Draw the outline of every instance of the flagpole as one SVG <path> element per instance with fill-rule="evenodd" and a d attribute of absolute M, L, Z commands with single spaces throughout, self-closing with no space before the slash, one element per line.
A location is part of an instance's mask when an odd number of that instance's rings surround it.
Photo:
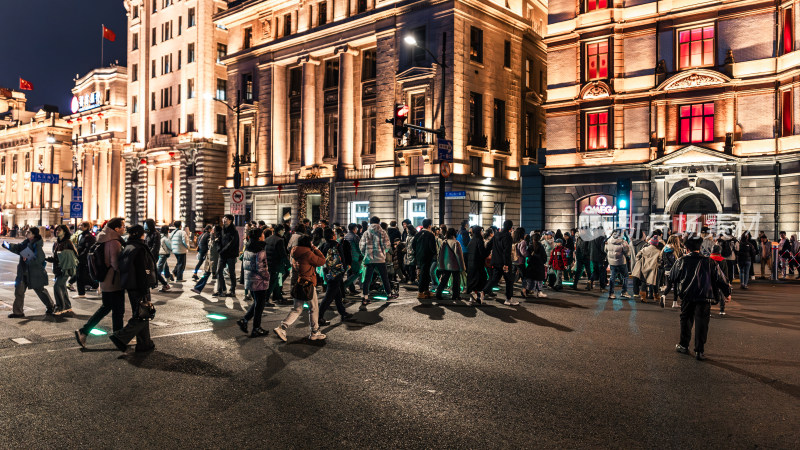
<path fill-rule="evenodd" d="M 104 51 L 104 38 L 103 33 L 105 26 L 104 28 L 104 24 L 101 24 L 101 62 L 100 66 L 102 69 L 103 65 L 104 57 L 103 53 Z"/>

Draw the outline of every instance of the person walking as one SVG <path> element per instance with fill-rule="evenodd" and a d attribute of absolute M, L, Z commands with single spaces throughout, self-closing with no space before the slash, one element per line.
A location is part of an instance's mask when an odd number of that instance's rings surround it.
<path fill-rule="evenodd" d="M 751 236 L 748 230 L 743 232 L 739 241 L 734 244 L 736 258 L 739 268 L 740 288 L 747 291 L 750 279 L 750 271 L 753 259 L 755 259 L 756 251 L 751 242 Z"/>
<path fill-rule="evenodd" d="M 85 347 L 86 337 L 91 330 L 110 312 L 112 313 L 112 330 L 115 332 L 123 328 L 123 318 L 125 310 L 124 302 L 125 296 L 120 275 L 119 264 L 119 259 L 124 243 L 121 236 L 125 229 L 124 218 L 113 218 L 107 222 L 104 228 L 97 236 L 97 251 L 103 255 L 102 262 L 105 266 L 97 270 L 106 270 L 105 275 L 100 282 L 100 287 L 102 291 L 102 305 L 93 315 L 82 328 L 74 332 L 77 340 L 81 347 Z"/>
<path fill-rule="evenodd" d="M 455 301 L 461 301 L 461 273 L 466 271 L 466 265 L 464 259 L 464 255 L 460 243 L 457 239 L 458 231 L 454 228 L 448 228 L 440 251 L 439 251 L 437 263 L 441 275 L 436 292 L 436 299 L 441 300 L 443 299 L 442 293 L 447 286 L 448 281 L 452 279 L 451 298 Z"/>
<path fill-rule="evenodd" d="M 218 277 L 217 288 L 213 296 L 218 297 L 228 296 L 229 297 L 235 297 L 236 277 L 236 261 L 239 253 L 240 241 L 238 232 L 233 223 L 235 219 L 233 215 L 227 214 L 222 218 L 223 227 L 220 239 L 220 247 L 217 277 Z M 226 268 L 228 272 L 231 286 L 229 291 L 226 294 L 226 286 L 224 276 Z"/>
<path fill-rule="evenodd" d="M 761 271 L 759 279 L 768 279 L 766 268 L 769 268 L 771 274 L 772 268 L 772 255 L 771 242 L 766 235 L 760 235 L 760 259 Z"/>
<path fill-rule="evenodd" d="M 192 277 L 193 281 L 199 281 L 198 272 L 203 265 L 208 255 L 209 249 L 210 251 L 211 236 L 213 228 L 211 225 L 207 225 L 197 242 L 198 261 L 194 269 L 194 272 Z"/>
<path fill-rule="evenodd" d="M 270 299 L 279 304 L 290 304 L 291 302 L 284 300 L 281 295 L 281 280 L 290 267 L 288 256 L 286 249 L 286 242 L 284 235 L 286 230 L 283 225 L 278 224 L 274 227 L 273 234 L 268 237 L 265 241 L 265 248 L 270 284 L 267 290 L 265 301 L 265 305 L 270 304 Z"/>
<path fill-rule="evenodd" d="M 135 337 L 136 341 L 135 352 L 148 352 L 155 350 L 155 345 L 150 337 L 149 318 L 139 309 L 151 304 L 151 297 L 150 290 L 158 285 L 158 280 L 156 274 L 156 262 L 151 249 L 146 242 L 146 230 L 141 225 L 135 225 L 128 229 L 128 240 L 119 257 L 119 268 L 122 286 L 127 292 L 132 315 L 125 327 L 110 334 L 109 338 L 120 351 L 125 352 L 130 341 Z"/>
<path fill-rule="evenodd" d="M 513 281 L 511 254 L 512 239 L 511 232 L 514 223 L 510 220 L 505 220 L 503 224 L 503 228 L 492 236 L 490 245 L 492 272 L 491 277 L 483 289 L 484 294 L 488 294 L 492 292 L 492 288 L 498 285 L 502 278 L 505 282 L 505 304 L 513 306 L 519 305 L 519 302 L 513 299 Z"/>
<path fill-rule="evenodd" d="M 12 313 L 7 316 L 11 318 L 25 318 L 24 309 L 24 300 L 26 289 L 32 289 L 45 306 L 45 315 L 52 315 L 54 311 L 54 303 L 45 287 L 48 283 L 48 277 L 45 267 L 45 255 L 43 249 L 43 240 L 40 234 L 39 228 L 33 227 L 25 232 L 25 240 L 16 244 L 3 243 L 3 247 L 15 254 L 20 255 L 15 282 L 14 301 L 12 308 Z"/>
<path fill-rule="evenodd" d="M 373 273 L 377 271 L 380 277 L 384 292 L 388 299 L 395 299 L 399 295 L 393 291 L 389 282 L 388 274 L 386 264 L 386 254 L 391 245 L 388 235 L 380 226 L 380 220 L 377 216 L 373 216 L 370 220 L 370 226 L 363 234 L 360 240 L 360 252 L 364 257 L 365 267 L 365 272 L 360 310 L 366 310 L 366 306 L 370 303 L 369 296 L 369 291 L 371 286 Z"/>
<path fill-rule="evenodd" d="M 219 237 L 222 229 L 220 225 L 215 225 L 211 231 L 209 239 L 209 256 L 205 260 L 202 268 L 203 272 L 203 276 L 198 279 L 191 291 L 200 295 L 210 279 L 213 279 L 216 275 L 217 262 L 219 258 Z"/>
<path fill-rule="evenodd" d="M 595 281 L 597 281 L 601 290 L 605 290 L 607 283 L 606 262 L 607 258 L 605 249 L 606 237 L 603 227 L 599 227 L 594 230 L 595 237 L 592 239 L 590 247 L 590 253 L 591 271 L 592 277 L 587 290 L 593 289 Z"/>
<path fill-rule="evenodd" d="M 735 277 L 735 268 L 737 265 L 735 248 L 736 250 L 736 240 L 732 233 L 732 231 L 729 227 L 726 231 L 724 235 L 720 237 L 719 242 L 722 250 L 721 255 L 726 259 L 727 271 L 726 276 L 728 280 L 732 281 Z"/>
<path fill-rule="evenodd" d="M 669 275 L 676 261 L 684 255 L 684 250 L 679 238 L 676 236 L 670 236 L 667 243 L 662 251 L 661 260 L 661 269 L 664 275 L 666 286 L 664 292 L 660 297 L 660 307 L 664 309 L 666 295 L 669 291 L 673 291 L 673 300 L 672 307 L 674 308 L 677 304 L 677 291 L 671 283 Z M 705 243 L 705 238 L 702 243 Z M 702 252 L 702 245 L 701 247 L 701 254 Z"/>
<path fill-rule="evenodd" d="M 356 289 L 355 284 L 361 276 L 363 256 L 362 256 L 359 248 L 360 238 L 357 233 L 358 225 L 354 223 L 350 223 L 348 226 L 348 231 L 344 238 L 349 244 L 351 249 L 352 263 L 348 273 L 348 276 L 344 283 L 345 288 L 349 289 L 350 295 L 358 295 L 359 291 Z"/>
<path fill-rule="evenodd" d="M 727 262 L 724 257 L 721 256 L 721 245 L 715 244 L 712 248 L 712 252 L 710 255 L 710 259 L 715 262 L 716 262 L 720 269 L 723 274 L 727 273 L 727 267 L 726 269 Z M 726 317 L 725 306 L 726 306 L 724 300 L 719 302 L 720 311 L 719 313 L 720 317 Z M 732 290 L 732 280 L 726 279 L 729 286 Z M 701 251 L 702 254 L 702 248 Z M 673 305 L 674 308 L 674 302 Z"/>
<path fill-rule="evenodd" d="M 322 267 L 327 287 L 323 301 L 319 307 L 318 322 L 320 326 L 328 326 L 330 322 L 324 319 L 324 315 L 330 305 L 335 302 L 335 305 L 342 321 L 347 321 L 352 318 L 352 314 L 348 314 L 343 303 L 344 287 L 344 277 L 351 262 L 351 256 L 350 252 L 345 250 L 345 246 L 336 239 L 336 232 L 331 228 L 325 228 L 323 232 L 324 241 L 319 250 L 325 257 L 325 263 Z"/>
<path fill-rule="evenodd" d="M 409 226 L 404 233 L 405 237 L 405 250 L 403 265 L 407 283 L 412 284 L 417 284 L 416 254 L 414 248 L 414 240 L 417 234 L 416 228 Z"/>
<path fill-rule="evenodd" d="M 545 251 L 539 234 L 532 232 L 530 244 L 527 251 L 528 254 L 526 264 L 526 276 L 530 284 L 527 289 L 533 293 L 533 297 L 546 298 L 547 294 L 543 290 L 543 286 L 547 276 L 547 270 L 546 263 L 549 258 Z"/>
<path fill-rule="evenodd" d="M 655 300 L 655 296 L 658 289 L 658 275 L 660 268 L 662 256 L 662 251 L 658 249 L 659 240 L 654 236 L 649 242 L 649 245 L 643 248 L 636 256 L 636 263 L 634 267 L 634 276 L 640 280 L 640 284 L 644 289 L 644 294 L 640 294 L 640 299 L 644 304 L 650 299 Z"/>
<path fill-rule="evenodd" d="M 611 269 L 611 276 L 608 285 L 608 291 L 609 299 L 615 299 L 615 283 L 617 276 L 621 277 L 621 298 L 630 298 L 627 289 L 628 268 L 626 259 L 630 254 L 630 245 L 620 237 L 621 232 L 618 230 L 613 232 L 610 238 L 606 241 L 603 252 L 606 256 L 608 264 Z M 606 270 L 600 269 L 598 265 L 598 270 Z"/>
<path fill-rule="evenodd" d="M 572 289 L 577 290 L 581 276 L 584 272 L 586 273 L 587 283 L 586 290 L 591 289 L 591 283 L 592 277 L 591 270 L 590 251 L 591 241 L 588 237 L 589 233 L 587 229 L 583 228 L 578 231 L 575 246 L 575 250 L 574 254 L 575 258 L 575 269 Z"/>
<path fill-rule="evenodd" d="M 679 295 L 681 299 L 680 328 L 680 342 L 675 346 L 677 353 L 690 354 L 688 348 L 692 333 L 692 328 L 695 327 L 695 346 L 694 350 L 697 360 L 705 360 L 705 345 L 707 341 L 708 329 L 710 318 L 710 305 L 718 297 L 723 297 L 725 302 L 730 301 L 731 290 L 727 280 L 717 264 L 700 253 L 703 240 L 696 235 L 684 242 L 689 253 L 677 261 L 670 273 L 672 284 L 679 287 Z"/>
<path fill-rule="evenodd" d="M 55 277 L 53 292 L 55 299 L 55 304 L 54 315 L 60 316 L 66 314 L 70 315 L 74 314 L 72 310 L 71 303 L 66 286 L 69 278 L 75 275 L 78 263 L 77 250 L 70 239 L 71 235 L 67 226 L 62 224 L 56 227 L 56 234 L 57 240 L 54 244 L 53 249 L 53 256 L 47 260 L 53 264 L 53 273 Z"/>
<path fill-rule="evenodd" d="M 559 291 L 563 288 L 562 283 L 564 274 L 568 267 L 568 249 L 564 246 L 564 242 L 563 238 L 555 239 L 555 246 L 551 252 L 549 259 L 551 269 L 555 275 L 555 279 L 553 287 L 554 290 Z"/>
<path fill-rule="evenodd" d="M 310 236 L 302 235 L 297 241 L 291 252 L 292 272 L 292 284 L 302 283 L 311 285 L 311 297 L 307 300 L 294 298 L 294 306 L 280 325 L 273 330 L 276 336 L 283 341 L 287 341 L 287 330 L 298 318 L 306 304 L 308 305 L 309 315 L 310 334 L 309 339 L 314 340 L 325 340 L 327 336 L 319 331 L 318 315 L 319 309 L 316 287 L 317 281 L 316 267 L 322 266 L 325 262 L 325 257 L 317 248 L 312 245 Z"/>
<path fill-rule="evenodd" d="M 246 313 L 237 323 L 241 330 L 246 334 L 248 333 L 248 322 L 253 319 L 253 327 L 249 334 L 251 338 L 263 336 L 269 332 L 260 327 L 264 308 L 266 304 L 268 292 L 270 285 L 270 274 L 267 254 L 265 250 L 266 245 L 263 233 L 260 228 L 256 227 L 250 230 L 248 234 L 248 243 L 242 255 L 242 270 L 244 281 L 244 288 L 251 294 L 253 301 Z"/>
<path fill-rule="evenodd" d="M 472 226 L 471 231 L 472 236 L 469 241 L 468 248 L 466 266 L 467 264 L 467 292 L 470 297 L 469 302 L 470 306 L 483 304 L 484 300 L 483 288 L 488 281 L 488 277 L 485 264 L 485 260 L 489 255 L 489 250 L 487 249 L 482 235 L 483 231 L 481 227 L 477 226 Z"/>
<path fill-rule="evenodd" d="M 85 298 L 86 290 L 87 286 L 96 289 L 98 286 L 97 282 L 90 277 L 88 265 L 88 256 L 90 248 L 95 244 L 96 239 L 92 232 L 92 223 L 85 221 L 79 225 L 80 234 L 78 235 L 76 248 L 78 257 L 77 278 L 77 298 Z"/>
<path fill-rule="evenodd" d="M 417 266 L 419 273 L 418 296 L 418 300 L 430 299 L 431 268 L 437 252 L 436 238 L 431 229 L 433 223 L 432 219 L 427 218 L 422 220 L 422 229 L 416 235 L 414 239 L 413 246 Z"/>
<path fill-rule="evenodd" d="M 168 261 L 170 255 L 172 255 L 172 248 L 169 236 L 169 226 L 165 225 L 161 227 L 160 236 L 160 241 L 159 256 L 157 264 L 157 270 L 160 274 L 163 273 L 163 277 L 165 280 L 174 281 L 174 277 L 170 271 Z"/>
<path fill-rule="evenodd" d="M 176 262 L 173 273 L 177 282 L 184 282 L 183 275 L 186 265 L 186 260 L 190 241 L 185 231 L 181 228 L 182 224 L 181 221 L 175 221 L 174 224 L 175 229 L 170 236 L 171 249 L 176 258 Z"/>
<path fill-rule="evenodd" d="M 148 248 L 154 261 L 160 261 L 161 245 L 161 235 L 158 230 L 153 219 L 146 219 L 144 224 L 145 236 L 145 244 Z M 171 288 L 169 284 L 162 274 L 162 271 L 155 269 L 155 275 L 157 280 L 162 286 L 160 290 L 162 292 L 168 292 Z"/>

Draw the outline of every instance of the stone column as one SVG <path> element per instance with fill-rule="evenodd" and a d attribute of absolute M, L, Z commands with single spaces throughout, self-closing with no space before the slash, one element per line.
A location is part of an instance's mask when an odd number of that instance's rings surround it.
<path fill-rule="evenodd" d="M 146 208 L 142 213 L 144 217 L 151 218 L 158 221 L 156 196 L 158 175 L 156 169 L 147 166 L 146 171 L 146 190 L 143 195 L 146 195 Z"/>
<path fill-rule="evenodd" d="M 90 149 L 85 150 L 84 165 L 84 187 L 83 194 L 86 200 L 84 207 L 85 211 L 85 216 L 87 216 L 88 220 L 95 222 L 98 218 L 97 209 L 97 167 L 95 163 L 95 158 L 94 151 Z"/>
<path fill-rule="evenodd" d="M 303 165 L 310 166 L 317 162 L 316 151 L 316 127 L 317 123 L 316 116 L 316 68 L 319 62 L 312 60 L 306 56 L 306 60 L 303 64 L 302 112 L 302 135 Z"/>
<path fill-rule="evenodd" d="M 97 186 L 102 186 L 102 188 L 96 190 L 96 196 L 92 200 L 98 204 L 98 216 L 104 220 L 108 220 L 111 218 L 109 206 L 110 202 L 110 186 L 108 174 L 109 167 L 107 150 L 103 149 L 98 152 L 98 167 L 99 169 Z"/>
<path fill-rule="evenodd" d="M 353 65 L 353 58 L 356 51 L 346 49 L 340 53 L 339 60 L 339 73 L 340 77 L 339 82 L 339 140 L 338 144 L 339 150 L 339 160 L 340 164 L 343 169 L 352 169 L 354 166 L 354 122 L 355 110 L 354 106 Z"/>
<path fill-rule="evenodd" d="M 178 164 L 172 166 L 171 169 L 172 180 L 173 204 L 172 210 L 173 210 L 172 218 L 173 222 L 175 220 L 182 219 L 181 215 L 180 206 L 180 189 L 181 185 L 180 180 L 180 168 Z"/>
<path fill-rule="evenodd" d="M 154 191 L 151 195 L 156 198 L 155 205 L 155 217 L 154 217 L 157 222 L 164 222 L 164 214 L 163 203 L 165 196 L 163 186 L 163 169 L 159 168 L 154 169 L 155 175 L 155 182 Z"/>
<path fill-rule="evenodd" d="M 272 90 L 273 94 L 271 99 L 272 109 L 271 119 L 272 137 L 272 166 L 273 174 L 279 175 L 288 173 L 288 155 L 289 149 L 287 131 L 288 108 L 287 107 L 288 100 L 287 93 L 287 70 L 285 66 L 275 65 L 272 68 Z"/>

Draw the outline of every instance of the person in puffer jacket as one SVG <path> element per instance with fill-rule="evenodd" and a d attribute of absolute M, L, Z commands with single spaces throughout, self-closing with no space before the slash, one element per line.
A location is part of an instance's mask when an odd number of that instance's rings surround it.
<path fill-rule="evenodd" d="M 384 291 L 387 297 L 390 299 L 398 298 L 398 294 L 392 291 L 389 281 L 386 263 L 386 252 L 391 249 L 391 245 L 388 235 L 380 225 L 380 220 L 377 216 L 373 216 L 370 220 L 370 225 L 361 237 L 359 244 L 360 253 L 363 255 L 366 268 L 364 277 L 363 288 L 363 296 L 360 310 L 366 310 L 366 305 L 370 303 L 369 296 L 369 291 L 371 284 L 373 275 L 376 270 L 380 276 Z"/>
<path fill-rule="evenodd" d="M 293 247 L 290 255 L 292 264 L 292 286 L 301 281 L 312 285 L 311 298 L 306 301 L 295 298 L 293 307 L 281 324 L 273 330 L 276 336 L 283 341 L 287 341 L 286 331 L 297 319 L 302 312 L 305 304 L 307 303 L 309 312 L 309 323 L 311 331 L 309 339 L 314 340 L 325 340 L 327 336 L 319 331 L 319 306 L 316 288 L 317 280 L 316 268 L 324 265 L 326 260 L 321 251 L 312 245 L 310 236 L 304 234 L 298 238 L 296 246 Z"/>
<path fill-rule="evenodd" d="M 253 302 L 243 318 L 237 321 L 237 324 L 244 333 L 248 334 L 248 321 L 253 320 L 253 328 L 249 334 L 251 338 L 265 336 L 268 332 L 261 327 L 261 320 L 265 306 L 276 306 L 271 303 L 267 304 L 267 292 L 270 285 L 270 275 L 265 248 L 266 244 L 262 230 L 256 227 L 248 232 L 249 243 L 245 249 L 242 260 L 242 268 L 245 289 L 253 296 Z"/>
<path fill-rule="evenodd" d="M 611 269 L 611 275 L 609 283 L 609 299 L 616 299 L 614 291 L 616 278 L 620 276 L 622 280 L 622 288 L 621 297 L 626 298 L 630 297 L 627 291 L 628 268 L 626 259 L 630 254 L 630 247 L 626 241 L 620 238 L 620 233 L 617 229 L 606 242 L 604 247 L 608 263 Z"/>
<path fill-rule="evenodd" d="M 551 269 L 555 272 L 556 278 L 555 284 L 553 288 L 558 291 L 562 289 L 562 280 L 564 271 L 567 269 L 568 265 L 567 249 L 563 246 L 564 242 L 563 239 L 555 239 L 555 246 L 551 252 L 549 258 Z"/>

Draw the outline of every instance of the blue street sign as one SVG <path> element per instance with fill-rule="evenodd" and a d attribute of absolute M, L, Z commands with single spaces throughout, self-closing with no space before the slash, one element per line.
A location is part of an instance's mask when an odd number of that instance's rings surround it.
<path fill-rule="evenodd" d="M 447 191 L 449 192 L 445 192 L 445 198 L 452 199 L 465 199 L 466 197 L 466 191 Z"/>
<path fill-rule="evenodd" d="M 59 183 L 59 175 L 55 174 L 35 172 L 31 172 L 31 182 L 47 183 L 51 184 L 55 184 Z"/>
<path fill-rule="evenodd" d="M 438 161 L 453 161 L 453 145 L 452 141 L 444 139 L 438 139 L 437 143 L 438 153 Z"/>
<path fill-rule="evenodd" d="M 82 187 L 73 187 L 72 190 L 72 202 L 81 202 L 82 200 Z"/>
<path fill-rule="evenodd" d="M 83 203 L 74 201 L 70 203 L 70 216 L 71 220 L 72 218 L 81 219 L 83 216 Z"/>

